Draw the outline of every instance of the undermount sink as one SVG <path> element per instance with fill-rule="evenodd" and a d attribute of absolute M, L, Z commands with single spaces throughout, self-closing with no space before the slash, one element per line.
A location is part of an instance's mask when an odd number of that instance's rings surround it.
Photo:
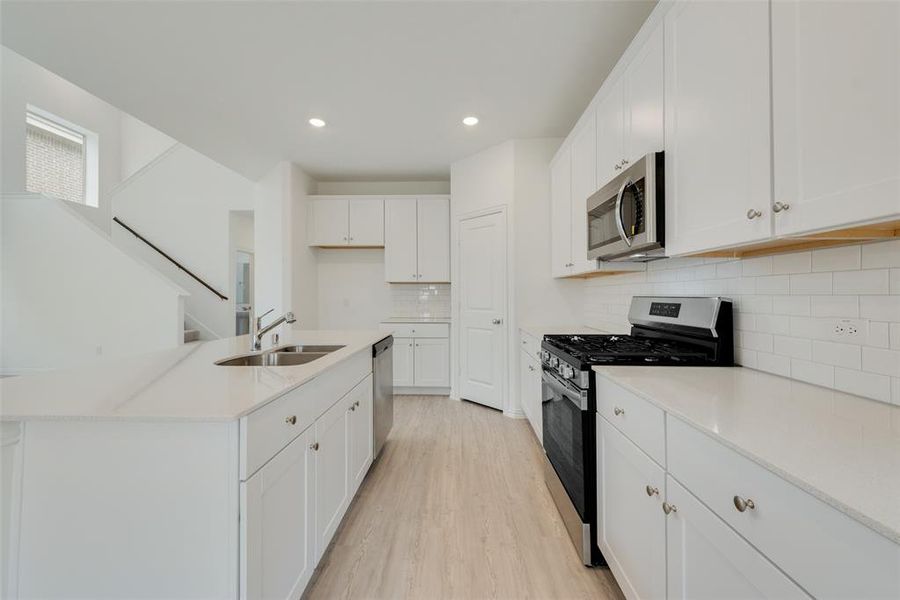
<path fill-rule="evenodd" d="M 220 360 L 214 363 L 220 366 L 290 366 L 306 364 L 344 347 L 343 345 L 294 345 L 281 347 L 262 353 L 253 353 Z"/>

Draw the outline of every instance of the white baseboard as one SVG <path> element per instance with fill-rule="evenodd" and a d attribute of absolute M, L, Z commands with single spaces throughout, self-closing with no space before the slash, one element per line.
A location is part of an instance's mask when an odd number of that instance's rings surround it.
<path fill-rule="evenodd" d="M 414 387 L 394 387 L 394 395 L 437 395 L 448 396 L 450 392 L 450 387 Z"/>

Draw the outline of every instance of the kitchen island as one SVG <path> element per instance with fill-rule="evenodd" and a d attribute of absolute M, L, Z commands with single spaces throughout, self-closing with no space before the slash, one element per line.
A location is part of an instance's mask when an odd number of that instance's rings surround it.
<path fill-rule="evenodd" d="M 372 463 L 372 345 L 386 336 L 378 331 L 295 331 L 284 334 L 280 344 L 343 346 L 303 365 L 266 367 L 220 366 L 214 362 L 249 352 L 249 336 L 188 345 L 171 350 L 80 368 L 0 381 L 3 405 L 4 596 L 53 598 L 190 597 L 216 598 L 299 597 Z"/>

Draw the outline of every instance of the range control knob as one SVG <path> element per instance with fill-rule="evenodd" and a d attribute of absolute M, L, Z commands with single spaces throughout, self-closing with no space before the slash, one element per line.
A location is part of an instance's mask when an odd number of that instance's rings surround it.
<path fill-rule="evenodd" d="M 551 356 L 549 359 L 549 363 L 551 367 L 557 367 L 559 364 L 559 360 L 556 356 Z"/>
<path fill-rule="evenodd" d="M 573 367 L 566 365 L 564 370 L 563 377 L 566 379 L 572 379 L 574 376 L 574 372 L 575 374 Z"/>
<path fill-rule="evenodd" d="M 540 355 L 542 360 L 544 361 L 548 361 L 550 356 L 549 352 L 545 350 L 541 350 Z"/>

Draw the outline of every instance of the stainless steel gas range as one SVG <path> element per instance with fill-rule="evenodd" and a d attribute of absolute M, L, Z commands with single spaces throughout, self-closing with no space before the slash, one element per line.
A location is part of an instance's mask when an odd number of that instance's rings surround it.
<path fill-rule="evenodd" d="M 543 444 L 545 452 L 545 481 L 584 564 L 589 566 L 606 564 L 597 545 L 596 481 L 596 390 L 592 366 L 603 365 L 730 366 L 733 362 L 733 339 L 732 306 L 730 300 L 717 297 L 633 297 L 629 311 L 630 335 L 546 335 L 542 342 L 542 386 Z"/>

